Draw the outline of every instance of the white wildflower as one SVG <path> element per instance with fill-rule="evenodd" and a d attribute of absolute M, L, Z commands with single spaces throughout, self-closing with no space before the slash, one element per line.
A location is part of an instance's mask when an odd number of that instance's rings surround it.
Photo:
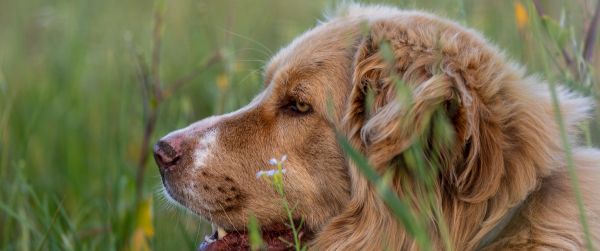
<path fill-rule="evenodd" d="M 256 173 L 256 177 L 259 178 L 265 176 L 271 177 L 278 173 L 280 171 L 276 169 L 272 169 L 270 170 L 261 170 Z M 281 172 L 281 174 L 285 174 L 286 173 L 286 169 L 282 169 Z"/>
<path fill-rule="evenodd" d="M 272 158 L 269 160 L 269 164 L 276 166 L 280 164 L 284 165 L 283 164 L 283 161 L 284 163 L 287 159 L 287 155 L 283 155 L 280 160 L 275 159 L 277 158 Z"/>
<path fill-rule="evenodd" d="M 278 161 L 274 158 L 273 158 L 269 160 L 269 164 L 272 165 L 277 165 L 278 163 Z"/>
<path fill-rule="evenodd" d="M 277 169 L 265 170 L 261 170 L 256 173 L 256 177 L 259 178 L 264 176 L 268 177 L 272 177 L 278 173 L 285 174 L 287 169 L 283 168 L 283 164 L 287 159 L 287 155 L 283 155 L 278 161 L 276 158 L 272 158 L 269 160 L 269 164 L 277 167 Z"/>

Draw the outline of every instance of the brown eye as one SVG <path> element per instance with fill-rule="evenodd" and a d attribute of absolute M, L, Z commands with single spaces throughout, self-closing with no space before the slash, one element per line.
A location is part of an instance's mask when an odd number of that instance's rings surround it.
<path fill-rule="evenodd" d="M 297 101 L 295 101 L 290 104 L 290 108 L 293 112 L 300 113 L 307 113 L 311 111 L 311 107 L 309 104 Z"/>

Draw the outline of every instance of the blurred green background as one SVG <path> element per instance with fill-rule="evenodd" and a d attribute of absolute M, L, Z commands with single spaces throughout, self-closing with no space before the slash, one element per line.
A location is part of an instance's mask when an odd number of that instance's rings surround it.
<path fill-rule="evenodd" d="M 159 68 L 161 84 L 165 86 L 200 67 L 217 52 L 222 56 L 220 61 L 205 70 L 162 101 L 155 129 L 150 138 L 151 144 L 168 132 L 210 115 L 234 110 L 246 103 L 262 88 L 261 66 L 281 47 L 322 19 L 322 12 L 335 5 L 335 1 L 242 0 L 195 1 L 189 0 L 165 1 L 162 9 L 149 0 L 118 1 L 114 0 L 0 0 L 0 250 L 138 250 L 146 248 L 157 250 L 193 250 L 201 241 L 209 228 L 202 220 L 167 203 L 159 192 L 160 177 L 152 159 L 148 158 L 140 203 L 136 203 L 136 172 L 141 149 L 151 150 L 142 145 L 145 119 L 143 91 L 138 75 L 140 55 L 149 64 L 152 56 L 155 11 L 163 15 Z M 528 71 L 550 80 L 566 83 L 587 95 L 594 95 L 598 82 L 593 73 L 599 68 L 594 57 L 588 65 L 580 56 L 587 28 L 593 15 L 595 1 L 578 0 L 562 1 L 539 1 L 549 18 L 542 24 L 530 1 L 496 0 L 450 0 L 444 1 L 415 0 L 411 1 L 369 1 L 401 7 L 427 10 L 456 20 L 481 32 L 505 51 L 509 57 L 527 66 Z M 593 123 L 584 129 L 587 144 L 598 146 L 598 126 Z M 567 66 L 560 52 L 561 47 L 571 54 L 575 66 Z"/>

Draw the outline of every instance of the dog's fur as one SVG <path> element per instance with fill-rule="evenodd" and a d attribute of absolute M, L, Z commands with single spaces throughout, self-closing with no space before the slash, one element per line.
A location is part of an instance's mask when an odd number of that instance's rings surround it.
<path fill-rule="evenodd" d="M 254 177 L 257 171 L 269 168 L 267 160 L 287 153 L 285 180 L 286 197 L 295 208 L 295 217 L 304 219 L 305 226 L 317 234 L 310 247 L 316 250 L 417 250 L 415 241 L 391 213 L 374 188 L 351 161 L 347 160 L 337 144 L 335 130 L 341 131 L 353 145 L 367 156 L 370 163 L 381 174 L 393 169 L 392 188 L 423 215 L 430 215 L 429 231 L 435 251 L 444 247 L 438 223 L 428 209 L 419 207 L 415 174 L 397 159 L 418 139 L 424 139 L 429 145 L 442 145 L 429 132 L 431 115 L 441 108 L 452 124 L 452 144 L 425 154 L 440 161 L 439 173 L 434 183 L 435 207 L 441 208 L 454 250 L 539 248 L 565 250 L 583 249 L 585 241 L 567 169 L 567 163 L 548 85 L 537 78 L 525 75 L 521 67 L 511 63 L 497 50 L 476 33 L 454 23 L 426 13 L 377 6 L 369 7 L 351 5 L 343 9 L 281 50 L 268 64 L 265 74 L 265 89 L 247 106 L 234 113 L 209 118 L 170 134 L 163 139 L 178 141 L 184 154 L 181 167 L 163 176 L 166 189 L 173 198 L 186 207 L 216 223 L 230 229 L 244 228 L 248 215 L 254 214 L 264 226 L 284 222 L 286 217 L 276 194 L 268 183 Z M 582 192 L 593 241 L 597 243 L 600 232 L 598 193 L 593 185 L 599 181 L 600 151 L 580 146 L 577 139 L 579 125 L 587 118 L 592 102 L 559 88 L 560 108 L 572 147 L 572 154 Z M 401 80 L 413 93 L 409 104 L 398 99 L 394 76 Z M 393 64 L 389 64 L 381 48 L 389 43 Z M 308 112 L 297 112 L 297 102 L 310 105 Z M 480 245 L 491 230 L 500 231 L 492 239 Z M 371 107 L 365 106 L 370 92 L 374 93 Z M 507 221 L 506 227 L 498 228 L 502 221 Z"/>

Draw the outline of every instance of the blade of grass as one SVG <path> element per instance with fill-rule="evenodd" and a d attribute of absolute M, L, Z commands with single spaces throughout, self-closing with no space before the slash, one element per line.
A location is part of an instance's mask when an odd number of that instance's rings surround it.
<path fill-rule="evenodd" d="M 590 232 L 589 226 L 585 212 L 585 207 L 578 179 L 572 154 L 572 150 L 562 114 L 560 108 L 560 102 L 558 96 L 556 84 L 552 81 L 548 81 L 548 86 L 550 91 L 554 113 L 555 119 L 559 127 L 559 132 L 562 146 L 564 151 L 567 168 L 576 202 L 583 231 L 585 236 L 586 246 L 588 250 L 594 250 Z M 535 28 L 533 33 L 538 40 L 543 41 L 542 36 L 540 31 L 542 27 L 539 22 L 534 22 Z M 542 17 L 543 13 L 539 1 L 533 1 L 540 18 Z M 544 47 L 546 53 L 540 53 L 544 58 L 548 59 L 548 55 L 553 55 L 545 45 Z M 547 60 L 543 60 L 545 69 L 549 68 Z M 550 56 L 551 59 L 555 57 Z"/>
<path fill-rule="evenodd" d="M 388 206 L 394 215 L 398 218 L 405 228 L 408 233 L 413 236 L 419 245 L 424 250 L 431 250 L 431 245 L 425 227 L 415 219 L 418 219 L 412 212 L 407 203 L 401 200 L 395 192 L 390 189 L 388 185 L 385 185 L 382 178 L 370 165 L 365 157 L 351 146 L 349 141 L 342 135 L 338 134 L 337 139 L 342 149 L 356 165 L 361 173 L 376 187 L 381 197 Z"/>
<path fill-rule="evenodd" d="M 560 105 L 557 93 L 556 87 L 553 81 L 549 81 L 549 87 L 551 94 L 554 111 L 556 120 L 559 126 L 561 140 L 566 160 L 568 171 L 571 181 L 580 217 L 580 219 L 585 236 L 586 245 L 588 250 L 594 250 L 589 226 L 584 203 L 577 175 L 571 147 L 565 125 L 563 117 L 560 110 Z"/>
<path fill-rule="evenodd" d="M 47 238 L 51 231 L 52 227 L 56 221 L 58 217 L 60 210 L 61 207 L 64 200 L 64 198 L 62 198 L 56 207 L 56 209 L 53 215 L 49 225 L 44 233 L 42 237 L 42 239 L 36 250 L 42 250 L 43 246 L 46 241 Z"/>
<path fill-rule="evenodd" d="M 263 241 L 261 236 L 260 227 L 258 221 L 254 215 L 251 215 L 248 220 L 248 229 L 250 245 L 251 250 L 255 251 L 256 250 L 260 250 L 263 245 Z"/>

